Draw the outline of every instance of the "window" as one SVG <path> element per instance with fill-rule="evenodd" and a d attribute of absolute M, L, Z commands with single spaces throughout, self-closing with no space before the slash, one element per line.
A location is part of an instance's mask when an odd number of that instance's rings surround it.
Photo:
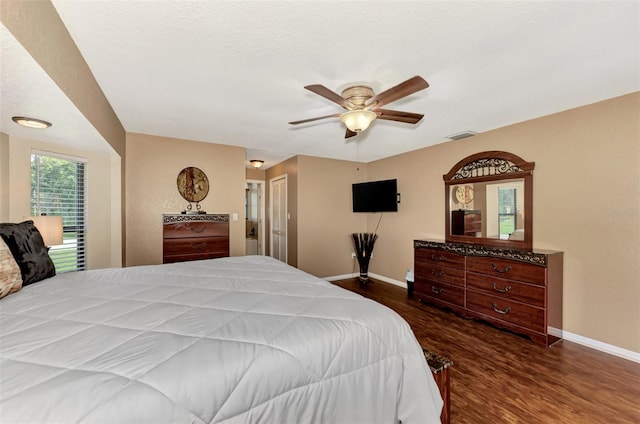
<path fill-rule="evenodd" d="M 49 252 L 58 273 L 81 270 L 85 269 L 85 215 L 86 209 L 85 180 L 85 160 L 50 154 L 32 153 L 31 158 L 31 214 L 35 216 L 44 214 L 63 216 L 63 244 L 59 246 L 52 246 Z"/>
<path fill-rule="evenodd" d="M 508 239 L 509 235 L 514 232 L 517 225 L 516 196 L 516 188 L 498 188 L 498 201 L 499 223 L 499 229 L 500 239 Z"/>

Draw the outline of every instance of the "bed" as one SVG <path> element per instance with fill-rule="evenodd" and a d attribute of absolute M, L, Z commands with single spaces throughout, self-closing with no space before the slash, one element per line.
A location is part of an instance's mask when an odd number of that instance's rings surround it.
<path fill-rule="evenodd" d="M 85 422 L 124 423 L 222 423 L 253 422 L 276 423 L 439 423 L 442 400 L 421 349 L 407 323 L 388 308 L 266 256 L 246 256 L 158 265 L 108 269 L 62 274 L 29 285 L 0 300 L 0 422 L 63 423 Z"/>

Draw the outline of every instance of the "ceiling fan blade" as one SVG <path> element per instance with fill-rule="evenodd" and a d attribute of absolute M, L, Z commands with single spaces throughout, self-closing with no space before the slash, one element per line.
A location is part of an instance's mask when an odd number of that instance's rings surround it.
<path fill-rule="evenodd" d="M 426 80 L 419 76 L 415 76 L 393 87 L 374 96 L 366 102 L 366 106 L 374 105 L 374 109 L 395 101 L 421 90 L 426 89 L 429 85 Z"/>
<path fill-rule="evenodd" d="M 346 109 L 347 101 L 343 97 L 331 90 L 322 85 L 318 84 L 310 85 L 304 87 L 304 88 L 329 100 L 340 105 L 342 107 Z"/>
<path fill-rule="evenodd" d="M 412 124 L 416 124 L 422 119 L 424 115 L 415 113 L 383 109 L 375 109 L 375 111 L 378 115 L 378 119 L 381 119 L 395 121 Z"/>
<path fill-rule="evenodd" d="M 334 114 L 319 117 L 311 118 L 295 121 L 289 122 L 289 124 L 294 125 L 324 119 L 332 117 L 338 117 L 341 115 L 338 113 Z"/>
<path fill-rule="evenodd" d="M 352 131 L 347 128 L 346 130 L 345 139 L 347 139 L 357 135 L 358 133 Z"/>

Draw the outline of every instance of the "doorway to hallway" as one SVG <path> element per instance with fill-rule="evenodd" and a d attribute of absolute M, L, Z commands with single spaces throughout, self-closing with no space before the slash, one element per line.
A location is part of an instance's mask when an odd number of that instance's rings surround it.
<path fill-rule="evenodd" d="M 264 240 L 265 236 L 264 231 L 265 205 L 264 207 L 264 181 L 256 180 L 247 180 L 245 183 L 245 212 L 246 222 L 245 229 L 246 255 L 264 255 Z"/>

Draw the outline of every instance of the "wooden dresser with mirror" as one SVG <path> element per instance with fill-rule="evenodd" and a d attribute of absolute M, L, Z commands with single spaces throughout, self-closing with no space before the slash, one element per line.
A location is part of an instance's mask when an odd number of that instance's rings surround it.
<path fill-rule="evenodd" d="M 563 252 L 532 249 L 533 177 L 534 163 L 525 161 L 514 154 L 498 151 L 489 151 L 472 155 L 460 161 L 444 176 L 445 188 L 445 240 L 414 240 L 414 296 L 423 302 L 450 309 L 464 317 L 487 321 L 496 326 L 527 336 L 536 343 L 547 346 L 562 338 Z"/>

